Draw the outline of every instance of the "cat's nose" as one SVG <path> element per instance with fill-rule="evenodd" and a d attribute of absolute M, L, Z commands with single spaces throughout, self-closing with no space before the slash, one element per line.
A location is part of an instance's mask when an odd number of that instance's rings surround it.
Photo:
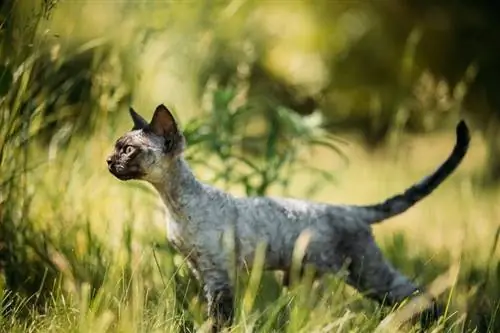
<path fill-rule="evenodd" d="M 106 160 L 108 166 L 110 166 L 112 164 L 112 160 L 111 157 L 107 157 Z"/>

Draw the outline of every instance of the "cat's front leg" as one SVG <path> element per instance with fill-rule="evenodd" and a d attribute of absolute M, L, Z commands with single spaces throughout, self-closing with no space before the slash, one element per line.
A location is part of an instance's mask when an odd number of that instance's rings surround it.
<path fill-rule="evenodd" d="M 233 305 L 234 307 L 233 293 L 228 273 L 224 268 L 211 265 L 204 265 L 200 262 L 200 271 L 203 281 L 203 287 L 208 304 L 208 314 L 214 322 L 212 328 L 212 332 L 219 332 L 223 327 L 231 324 L 233 319 L 234 312 Z"/>

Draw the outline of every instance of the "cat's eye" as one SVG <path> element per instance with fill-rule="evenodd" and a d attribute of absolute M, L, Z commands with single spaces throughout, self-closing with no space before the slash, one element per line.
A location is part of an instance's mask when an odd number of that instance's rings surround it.
<path fill-rule="evenodd" d="M 131 153 L 136 149 L 132 146 L 129 145 L 124 148 L 124 153 L 127 155 L 131 154 Z"/>

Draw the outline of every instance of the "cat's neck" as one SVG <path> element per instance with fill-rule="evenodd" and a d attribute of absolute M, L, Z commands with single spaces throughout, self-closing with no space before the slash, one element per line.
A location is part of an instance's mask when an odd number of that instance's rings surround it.
<path fill-rule="evenodd" d="M 196 201 L 196 197 L 200 195 L 203 191 L 202 185 L 196 178 L 188 164 L 181 155 L 166 166 L 163 176 L 159 181 L 153 183 L 153 185 L 160 194 L 169 211 L 177 217 L 183 218 L 189 208 L 189 205 Z"/>

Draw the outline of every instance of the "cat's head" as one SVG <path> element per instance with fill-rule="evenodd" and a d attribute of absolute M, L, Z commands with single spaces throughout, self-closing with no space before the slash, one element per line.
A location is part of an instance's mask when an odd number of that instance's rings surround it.
<path fill-rule="evenodd" d="M 171 112 L 162 104 L 155 109 L 152 119 L 149 123 L 130 107 L 130 114 L 134 125 L 131 131 L 126 133 L 116 141 L 114 150 L 106 159 L 109 171 L 116 177 L 121 180 L 139 179 L 148 181 L 154 183 L 162 180 L 169 166 L 184 150 L 185 140 Z"/>

